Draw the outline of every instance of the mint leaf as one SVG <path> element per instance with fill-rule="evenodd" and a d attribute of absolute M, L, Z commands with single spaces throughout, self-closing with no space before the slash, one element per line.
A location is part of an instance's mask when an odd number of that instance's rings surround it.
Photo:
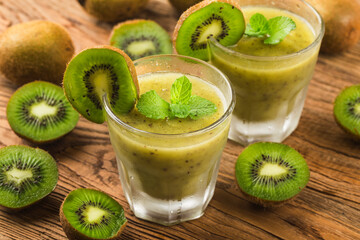
<path fill-rule="evenodd" d="M 139 112 L 149 118 L 156 119 L 164 119 L 169 116 L 170 110 L 169 103 L 164 100 L 153 90 L 151 90 L 141 95 L 136 106 Z"/>
<path fill-rule="evenodd" d="M 247 24 L 247 26 L 245 32 L 246 35 L 256 37 L 264 37 L 269 31 L 269 24 L 267 20 L 264 15 L 260 14 L 261 13 L 255 13 L 250 19 L 250 24 Z"/>
<path fill-rule="evenodd" d="M 268 33 L 270 37 L 264 40 L 265 45 L 266 44 L 277 44 L 281 42 L 290 32 L 296 28 L 296 25 L 294 21 L 290 18 L 282 16 L 280 16 L 273 18 L 269 19 L 268 24 L 269 22 L 269 33 Z"/>
<path fill-rule="evenodd" d="M 171 103 L 174 104 L 187 104 L 191 96 L 192 85 L 189 80 L 186 76 L 179 77 L 181 78 L 176 79 L 171 88 Z"/>
<path fill-rule="evenodd" d="M 188 104 L 190 108 L 190 110 L 189 117 L 193 119 L 198 119 L 207 115 L 209 115 L 215 113 L 217 110 L 217 108 L 215 104 L 208 100 L 204 98 L 194 95 L 190 97 L 190 99 Z"/>
<path fill-rule="evenodd" d="M 180 118 L 184 118 L 188 117 L 189 113 L 190 113 L 190 109 L 189 105 L 175 104 L 170 104 L 170 112 L 171 110 L 170 116 L 171 118 L 176 117 Z"/>

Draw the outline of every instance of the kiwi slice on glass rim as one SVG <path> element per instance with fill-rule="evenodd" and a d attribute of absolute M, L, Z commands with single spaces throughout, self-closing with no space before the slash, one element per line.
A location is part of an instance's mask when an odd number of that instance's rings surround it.
<path fill-rule="evenodd" d="M 56 163 L 52 156 L 48 153 L 41 149 L 18 145 L 5 147 L 0 149 L 0 205 L 13 210 L 19 210 L 33 204 L 46 196 L 52 192 L 57 184 L 58 176 L 58 171 Z"/>
<path fill-rule="evenodd" d="M 122 206 L 116 201 L 108 195 L 100 191 L 89 189 L 82 188 L 71 191 L 63 202 L 60 209 L 60 220 L 64 230 L 69 239 L 117 239 L 123 230 L 127 223 Z"/>
<path fill-rule="evenodd" d="M 295 196 L 306 186 L 309 180 L 310 176 L 308 165 L 300 153 L 288 146 L 280 143 L 260 142 L 249 145 L 244 149 L 237 159 L 235 171 L 238 184 L 240 189 L 249 200 L 265 207 L 275 207 L 281 205 Z"/>
<path fill-rule="evenodd" d="M 15 92 L 10 99 L 7 106 L 7 118 L 11 127 L 16 134 L 33 142 L 38 144 L 51 142 L 65 135 L 74 129 L 79 119 L 79 115 L 72 107 L 67 100 L 61 87 L 51 83 L 42 81 L 35 81 L 24 85 Z"/>
<path fill-rule="evenodd" d="M 360 139 L 360 85 L 355 85 L 346 88 L 338 95 L 334 103 L 334 107 L 333 112 L 335 119 L 338 125 L 346 132 L 351 134 L 356 139 Z"/>
<path fill-rule="evenodd" d="M 111 46 L 101 46 L 99 47 L 86 49 L 79 53 L 69 62 L 64 75 L 63 85 L 66 97 L 75 109 L 83 116 L 89 120 L 96 123 L 103 123 L 105 119 L 102 96 L 107 95 L 110 105 L 115 114 L 124 114 L 130 112 L 133 108 L 138 97 L 139 90 L 137 77 L 134 65 L 130 58 L 121 50 Z"/>
<path fill-rule="evenodd" d="M 118 48 L 123 50 L 132 60 L 135 60 L 147 56 L 159 54 L 172 54 L 172 45 L 170 37 L 168 33 L 160 25 L 153 21 L 149 20 L 140 19 L 136 19 L 120 23 L 114 27 L 110 37 L 110 45 Z"/>
<path fill-rule="evenodd" d="M 220 44 L 227 46 L 236 44 L 242 36 L 245 30 L 245 22 L 243 14 L 240 9 L 239 5 L 235 1 L 229 0 L 205 0 L 191 7 L 183 13 L 178 21 L 173 34 L 173 43 L 178 54 L 195 57 L 204 60 L 208 60 L 208 39 L 211 37 L 215 38 Z"/>

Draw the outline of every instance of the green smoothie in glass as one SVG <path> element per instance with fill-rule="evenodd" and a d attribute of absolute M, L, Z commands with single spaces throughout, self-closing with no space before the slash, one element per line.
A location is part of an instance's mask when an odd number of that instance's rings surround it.
<path fill-rule="evenodd" d="M 216 105 L 216 112 L 195 120 L 190 118 L 176 118 L 152 119 L 144 116 L 135 108 L 128 114 L 116 116 L 107 107 L 107 119 L 111 142 L 116 154 L 120 177 L 124 193 L 134 213 L 138 217 L 165 225 L 169 225 L 200 217 L 203 213 L 213 194 L 222 151 L 226 143 L 230 124 L 230 116 L 234 105 L 233 92 L 225 76 L 219 71 L 210 65 L 191 58 L 173 55 L 164 55 L 145 58 L 134 62 L 138 75 L 140 90 L 140 94 L 153 90 L 166 101 L 170 101 L 170 89 L 175 80 L 185 75 L 190 81 L 192 85 L 192 94 L 207 99 Z"/>
<path fill-rule="evenodd" d="M 236 93 L 236 103 L 229 138 L 246 145 L 252 142 L 261 141 L 273 141 L 280 142 L 292 132 L 297 126 L 305 99 L 308 84 L 312 77 L 317 58 L 323 31 L 320 16 L 310 16 L 311 10 L 316 15 L 315 11 L 302 1 L 286 1 L 271 2 L 275 5 L 269 4 L 269 1 L 257 1 L 258 6 L 247 6 L 252 3 L 247 1 L 239 3 L 244 5 L 241 9 L 244 14 L 245 21 L 249 24 L 249 20 L 255 13 L 260 13 L 269 19 L 279 16 L 290 17 L 296 24 L 296 29 L 292 30 L 278 45 L 264 44 L 264 38 L 251 37 L 244 35 L 236 45 L 229 47 L 223 47 L 213 39 L 209 41 L 211 57 L 211 63 L 225 73 L 231 81 Z M 298 14 L 292 13 L 294 4 Z M 299 12 L 304 7 L 303 16 Z"/>

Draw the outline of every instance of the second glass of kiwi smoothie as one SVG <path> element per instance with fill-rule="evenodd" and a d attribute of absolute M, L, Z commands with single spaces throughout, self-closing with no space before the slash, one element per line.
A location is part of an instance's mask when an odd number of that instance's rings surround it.
<path fill-rule="evenodd" d="M 194 120 L 188 118 L 182 119 L 177 118 L 160 120 L 149 119 L 142 115 L 135 109 L 129 114 L 117 117 L 111 110 L 109 104 L 105 104 L 107 119 L 111 142 L 116 154 L 120 177 L 124 193 L 135 216 L 147 220 L 165 225 L 170 225 L 200 217 L 211 199 L 213 195 L 222 152 L 227 140 L 231 116 L 235 103 L 235 95 L 226 76 L 214 67 L 200 60 L 176 55 L 160 55 L 143 58 L 134 62 L 139 81 L 141 94 L 153 89 L 164 99 L 169 101 L 171 85 L 176 79 L 185 75 L 192 84 L 192 93 L 211 101 L 217 106 L 217 113 Z"/>
<path fill-rule="evenodd" d="M 278 16 L 290 17 L 296 24 L 296 29 L 290 32 L 283 41 L 276 45 L 268 45 L 263 43 L 263 39 L 259 38 L 243 36 L 236 46 L 224 47 L 212 38 L 209 42 L 211 63 L 225 73 L 233 84 L 236 94 L 236 105 L 233 115 L 229 138 L 245 145 L 258 141 L 268 141 L 281 142 L 294 131 L 298 124 L 304 103 L 308 85 L 312 77 L 324 31 L 324 25 L 320 16 L 313 7 L 301 0 L 241 0 L 239 2 L 247 24 L 254 13 L 261 13 L 268 19 Z"/>

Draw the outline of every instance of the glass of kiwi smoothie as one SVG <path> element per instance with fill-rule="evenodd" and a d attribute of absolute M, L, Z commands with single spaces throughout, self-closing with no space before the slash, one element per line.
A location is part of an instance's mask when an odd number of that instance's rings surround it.
<path fill-rule="evenodd" d="M 137 217 L 164 225 L 172 225 L 185 221 L 198 218 L 202 215 L 213 195 L 222 152 L 227 140 L 232 111 L 235 105 L 235 94 L 226 76 L 216 68 L 205 62 L 194 58 L 177 55 L 159 55 L 139 59 L 134 62 L 140 86 L 140 94 L 153 90 L 164 99 L 169 101 L 171 88 L 174 81 L 180 77 L 185 76 L 189 79 L 192 85 L 192 94 L 202 97 L 214 103 L 218 109 L 215 113 L 195 120 L 188 118 L 177 118 L 155 119 L 148 118 L 138 112 L 136 108 L 128 114 L 117 116 L 112 112 L 109 103 L 105 100 L 105 107 L 111 142 L 116 154 L 119 173 L 123 190 L 131 209 Z"/>
<path fill-rule="evenodd" d="M 319 49 L 324 32 L 324 25 L 321 17 L 312 6 L 301 0 L 242 0 L 238 2 L 244 15 L 245 22 L 250 23 L 249 19 L 256 13 L 263 14 L 268 20 L 278 16 L 290 17 L 296 23 L 296 28 L 289 33 L 278 45 L 264 44 L 264 39 L 244 35 L 236 45 L 228 47 L 224 47 L 213 38 L 209 39 L 210 59 L 211 63 L 225 73 L 229 78 L 236 93 L 236 104 L 233 114 L 229 137 L 231 139 L 245 145 L 258 141 L 268 141 L 281 142 L 294 131 L 298 124 L 304 103 L 308 85 L 312 77 L 318 55 Z"/>

